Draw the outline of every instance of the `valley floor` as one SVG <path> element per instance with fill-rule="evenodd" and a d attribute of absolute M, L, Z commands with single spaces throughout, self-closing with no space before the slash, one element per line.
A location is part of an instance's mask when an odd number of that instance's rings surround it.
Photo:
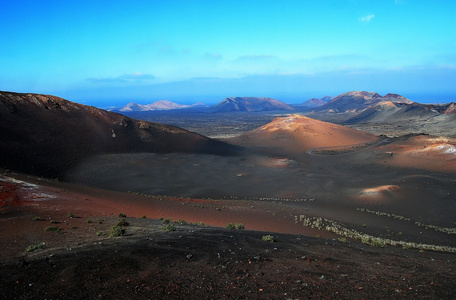
<path fill-rule="evenodd" d="M 281 228 L 278 224 L 287 222 L 284 216 L 288 210 L 273 202 L 223 201 L 149 196 L 131 193 L 112 192 L 11 173 L 6 173 L 1 179 L 4 204 L 0 211 L 0 238 L 3 246 L 0 251 L 0 277 L 3 283 L 0 287 L 0 293 L 8 298 L 67 299 L 120 299 L 124 298 L 145 299 L 305 299 L 418 298 L 449 299 L 456 297 L 456 282 L 453 277 L 456 266 L 455 254 L 387 246 L 383 248 L 371 247 L 350 239 L 340 239 L 325 232 L 290 223 Z M 245 230 L 227 229 L 203 226 L 200 222 L 221 226 L 229 222 L 237 223 L 245 220 Z M 123 219 L 129 224 L 124 224 L 125 236 L 109 237 L 112 226 Z M 299 228 L 304 234 L 283 234 L 292 228 Z M 263 236 L 273 235 L 275 242 L 264 241 Z M 49 227 L 58 227 L 59 231 L 45 231 Z M 172 227 L 177 230 L 171 232 L 164 229 Z M 42 249 L 32 250 L 30 245 Z M 254 211 L 264 211 L 255 216 Z M 124 213 L 126 217 L 119 217 L 119 213 Z M 159 215 L 166 218 L 158 221 Z M 310 237 L 319 234 L 324 237 Z M 275 208 L 276 216 L 271 213 Z"/>

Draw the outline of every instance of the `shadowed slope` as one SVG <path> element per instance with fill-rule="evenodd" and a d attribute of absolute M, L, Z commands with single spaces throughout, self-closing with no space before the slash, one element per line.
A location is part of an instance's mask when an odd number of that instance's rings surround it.
<path fill-rule="evenodd" d="M 376 141 L 378 138 L 374 135 L 342 126 L 313 119 L 300 115 L 290 115 L 292 116 L 281 118 L 275 118 L 272 122 L 254 130 L 245 133 L 238 137 L 228 140 L 236 145 L 249 146 L 255 146 L 267 148 L 279 148 L 283 149 L 288 153 L 303 153 L 311 148 L 324 147 L 330 147 L 351 145 Z"/>
<path fill-rule="evenodd" d="M 7 92 L 0 92 L 0 165 L 8 168 L 43 176 L 59 177 L 80 159 L 89 156 L 98 154 L 113 153 L 154 152 L 160 153 L 179 152 L 189 152 L 219 154 L 226 155 L 236 151 L 234 147 L 179 128 L 155 123 L 135 120 L 121 115 L 96 108 L 74 103 L 54 96 L 34 94 L 23 94 Z"/>

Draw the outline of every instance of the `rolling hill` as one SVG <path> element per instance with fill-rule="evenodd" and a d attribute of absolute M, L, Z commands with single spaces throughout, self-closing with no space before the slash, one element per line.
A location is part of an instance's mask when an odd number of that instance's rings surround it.
<path fill-rule="evenodd" d="M 301 154 L 312 148 L 329 147 L 352 145 L 363 143 L 369 143 L 378 140 L 378 136 L 346 127 L 309 118 L 309 117 L 294 114 L 287 117 L 280 117 L 261 127 L 243 134 L 237 137 L 227 140 L 231 143 L 248 147 L 257 147 L 269 149 L 283 149 L 288 153 L 297 154 Z"/>

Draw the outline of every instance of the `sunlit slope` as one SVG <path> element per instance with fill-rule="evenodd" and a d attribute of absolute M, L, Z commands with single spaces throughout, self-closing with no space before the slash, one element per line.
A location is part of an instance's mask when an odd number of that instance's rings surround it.
<path fill-rule="evenodd" d="M 375 142 L 379 138 L 372 134 L 342 126 L 317 120 L 300 115 L 291 115 L 287 117 L 276 118 L 272 122 L 254 130 L 247 132 L 235 138 L 228 140 L 236 145 L 251 146 L 266 148 L 279 148 L 291 153 L 303 153 L 312 148 L 329 147 L 333 147 Z"/>

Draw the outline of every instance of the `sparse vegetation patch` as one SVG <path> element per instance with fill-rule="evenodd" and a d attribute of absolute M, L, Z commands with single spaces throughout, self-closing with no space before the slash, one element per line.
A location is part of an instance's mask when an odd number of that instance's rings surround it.
<path fill-rule="evenodd" d="M 175 226 L 172 224 L 167 224 L 163 226 L 163 229 L 168 232 L 175 231 L 177 230 Z"/>
<path fill-rule="evenodd" d="M 112 226 L 111 230 L 110 237 L 118 237 L 124 235 L 126 231 L 124 227 L 118 226 Z"/>
<path fill-rule="evenodd" d="M 59 233 L 61 231 L 60 227 L 56 226 L 49 226 L 47 227 L 46 227 L 44 231 L 49 232 L 55 232 Z"/>
<path fill-rule="evenodd" d="M 337 222 L 325 218 L 317 217 L 307 217 L 303 215 L 295 216 L 295 223 L 302 222 L 303 226 L 309 227 L 334 233 L 346 237 L 361 241 L 362 243 L 367 244 L 373 247 L 385 247 L 386 245 L 397 246 L 402 246 L 404 249 L 413 248 L 425 250 L 429 250 L 447 252 L 456 253 L 456 247 L 427 244 L 399 241 L 386 238 L 377 237 L 348 228 Z"/>
<path fill-rule="evenodd" d="M 274 236 L 270 235 L 266 235 L 262 237 L 262 240 L 267 242 L 271 242 L 271 243 L 275 241 L 275 240 Z"/>
<path fill-rule="evenodd" d="M 448 234 L 456 234 L 456 228 L 446 227 L 442 227 L 435 225 L 429 224 L 425 224 L 421 222 L 417 221 L 414 221 L 409 218 L 402 216 L 394 214 L 383 212 L 362 208 L 356 208 L 356 210 L 373 214 L 380 216 L 384 216 L 401 220 L 403 221 L 414 222 L 415 225 L 419 227 L 423 227 L 426 229 L 431 229 Z"/>
<path fill-rule="evenodd" d="M 31 252 L 43 249 L 45 247 L 45 243 L 44 242 L 36 245 L 30 245 L 26 247 L 25 251 L 27 252 Z"/>
<path fill-rule="evenodd" d="M 224 227 L 227 229 L 235 229 L 240 230 L 245 229 L 245 225 L 242 223 L 232 224 L 234 223 L 229 223 Z"/>

